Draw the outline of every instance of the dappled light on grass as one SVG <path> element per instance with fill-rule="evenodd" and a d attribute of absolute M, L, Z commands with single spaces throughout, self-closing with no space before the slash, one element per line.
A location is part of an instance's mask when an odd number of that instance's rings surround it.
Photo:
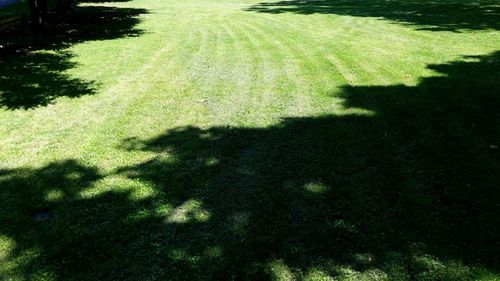
<path fill-rule="evenodd" d="M 9 237 L 1 235 L 0 238 L 0 261 L 4 263 L 6 262 L 10 255 L 12 250 L 15 248 L 15 240 Z"/>
<path fill-rule="evenodd" d="M 61 190 L 49 190 L 46 194 L 44 198 L 45 201 L 50 202 L 55 202 L 63 200 L 65 195 Z"/>
<path fill-rule="evenodd" d="M 267 270 L 272 280 L 278 280 L 282 281 L 289 280 L 293 280 L 294 276 L 290 269 L 285 265 L 283 261 L 279 260 L 275 260 L 268 263 L 267 268 Z"/>
<path fill-rule="evenodd" d="M 165 220 L 166 223 L 185 223 L 191 220 L 199 221 L 201 222 L 209 220 L 210 215 L 207 211 L 202 209 L 202 203 L 197 200 L 189 200 L 172 210 Z"/>
<path fill-rule="evenodd" d="M 6 68 L 0 70 L 1 111 L 0 230 L 0 275 L 23 279 L 68 280 L 170 280 L 175 279 L 264 280 L 268 279 L 403 280 L 471 280 L 498 275 L 499 171 L 499 53 L 495 49 L 493 13 L 483 18 L 466 18 L 469 12 L 482 15 L 486 11 L 463 2 L 453 18 L 437 18 L 436 2 L 339 2 L 345 7 L 328 7 L 330 2 L 292 2 L 302 10 L 278 15 L 243 11 L 244 3 L 143 0 L 85 5 L 59 27 L 52 40 L 30 41 L 34 45 L 4 60 Z M 413 18 L 411 10 L 435 12 Z M 323 15 L 314 15 L 304 9 L 321 9 Z M 392 7 L 393 14 L 381 8 Z M 473 21 L 485 23 L 473 27 Z M 464 32 L 433 32 L 440 30 Z"/>
<path fill-rule="evenodd" d="M 314 183 L 309 183 L 305 184 L 304 189 L 309 192 L 313 194 L 320 194 L 326 192 L 328 189 L 329 188 L 320 183 L 316 183 L 312 182 Z"/>
<path fill-rule="evenodd" d="M 422 279 L 469 280 L 495 270 L 494 264 L 499 253 L 497 245 L 498 181 L 498 155 L 486 145 L 498 138 L 498 95 L 499 83 L 495 75 L 499 62 L 498 53 L 492 53 L 473 62 L 458 61 L 430 67 L 444 75 L 424 79 L 416 86 L 344 87 L 344 104 L 376 111 L 374 116 L 329 116 L 285 119 L 279 125 L 260 128 L 214 127 L 205 129 L 193 127 L 177 128 L 151 139 L 135 138 L 124 140 L 123 151 L 141 150 L 158 153 L 158 157 L 139 163 L 122 167 L 106 174 L 71 160 L 53 163 L 41 168 L 3 170 L 0 177 L 2 206 L 0 232 L 11 247 L 9 257 L 13 259 L 32 249 L 40 249 L 38 256 L 8 272 L 23 271 L 40 264 L 50 264 L 54 275 L 61 279 L 89 274 L 89 267 L 102 280 L 135 276 L 164 278 L 172 276 L 223 278 L 237 276 L 255 279 L 272 277 L 313 279 L 328 276 L 342 280 L 370 278 L 408 280 L 410 275 Z M 149 186 L 148 196 L 133 196 L 133 187 L 116 192 L 126 182 Z M 97 184 L 118 186 L 89 197 L 79 197 L 80 192 Z M 42 222 L 33 221 L 29 214 L 33 209 L 50 208 L 50 218 Z M 46 194 L 64 193 L 55 200 Z M 120 267 L 110 274 L 110 267 Z"/>

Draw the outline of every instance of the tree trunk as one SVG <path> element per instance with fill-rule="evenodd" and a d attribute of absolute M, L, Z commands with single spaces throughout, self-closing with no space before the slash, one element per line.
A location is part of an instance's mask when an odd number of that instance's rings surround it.
<path fill-rule="evenodd" d="M 47 24 L 47 15 L 48 9 L 47 0 L 29 0 L 29 4 L 31 15 L 31 21 L 32 25 L 36 28 L 42 28 L 46 26 Z"/>
<path fill-rule="evenodd" d="M 73 0 L 61 0 L 62 4 L 61 5 L 61 9 L 63 13 L 67 13 L 72 11 L 73 5 Z"/>

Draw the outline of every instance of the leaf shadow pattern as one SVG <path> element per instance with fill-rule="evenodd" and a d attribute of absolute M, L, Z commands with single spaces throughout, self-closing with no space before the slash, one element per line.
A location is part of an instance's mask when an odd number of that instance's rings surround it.
<path fill-rule="evenodd" d="M 421 30 L 444 31 L 478 30 L 491 29 L 498 30 L 500 27 L 500 4 L 496 1 L 485 0 L 477 1 L 459 1 L 453 0 L 435 1 L 373 0 L 369 1 L 347 0 L 293 0 L 289 1 L 265 2 L 254 5 L 246 10 L 250 11 L 275 14 L 286 13 L 293 13 L 306 15 L 311 14 L 329 14 L 346 15 L 360 17 L 371 17 L 380 18 L 416 27 Z"/>
<path fill-rule="evenodd" d="M 147 12 L 142 9 L 90 6 L 76 8 L 75 12 L 42 34 L 23 35 L 18 33 L 6 35 L 6 48 L 9 52 L 0 58 L 0 106 L 10 110 L 19 109 L 28 109 L 48 105 L 59 97 L 68 97 L 73 98 L 85 95 L 95 94 L 97 86 L 94 82 L 70 77 L 65 71 L 76 66 L 71 60 L 72 54 L 66 49 L 72 45 L 90 40 L 109 40 L 127 37 L 139 36 L 142 32 L 134 27 L 139 23 L 139 15 Z"/>
<path fill-rule="evenodd" d="M 273 264 L 279 263 L 298 279 L 306 278 L 312 269 L 334 277 L 341 277 L 344 268 L 394 280 L 472 280 L 476 274 L 472 269 L 476 264 L 498 274 L 500 193 L 498 189 L 500 165 L 498 149 L 499 129 L 500 82 L 496 78 L 500 64 L 500 51 L 490 54 L 430 67 L 443 76 L 423 78 L 418 85 L 366 86 L 345 87 L 341 94 L 346 107 L 358 107 L 372 110 L 374 115 L 332 115 L 302 118 L 289 118 L 276 125 L 262 128 L 227 127 L 196 128 L 192 127 L 172 129 L 152 139 L 129 138 L 122 143 L 125 151 L 147 151 L 157 153 L 155 158 L 136 165 L 121 167 L 107 175 L 71 160 L 36 169 L 5 170 L 0 173 L 0 197 L 4 203 L 0 208 L 0 234 L 15 241 L 7 259 L 16 259 L 27 251 L 38 251 L 38 255 L 13 271 L 34 275 L 49 272 L 55 280 L 258 279 L 273 278 Z M 122 176 L 154 187 L 153 195 L 138 198 L 118 187 L 89 197 L 82 197 L 79 192 L 109 176 Z M 34 208 L 50 208 L 53 218 L 45 223 L 35 222 L 28 217 Z M 62 191 L 59 201 L 48 201 L 46 193 L 53 189 Z"/>

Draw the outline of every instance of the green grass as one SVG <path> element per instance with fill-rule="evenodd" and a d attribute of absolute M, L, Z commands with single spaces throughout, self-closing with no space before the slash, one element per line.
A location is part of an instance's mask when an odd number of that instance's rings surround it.
<path fill-rule="evenodd" d="M 500 5 L 494 1 L 402 1 L 356 0 L 293 1 L 260 3 L 256 0 L 136 0 L 80 4 L 70 19 L 54 27 L 49 36 L 14 38 L 8 49 L 30 45 L 23 53 L 11 52 L 0 60 L 0 280 L 172 280 L 227 279 L 324 280 L 499 280 L 500 147 Z"/>

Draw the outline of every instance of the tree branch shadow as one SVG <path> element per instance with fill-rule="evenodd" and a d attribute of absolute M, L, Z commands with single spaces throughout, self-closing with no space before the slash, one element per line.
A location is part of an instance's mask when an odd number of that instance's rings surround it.
<path fill-rule="evenodd" d="M 97 85 L 93 82 L 70 77 L 64 72 L 76 66 L 71 60 L 72 54 L 65 49 L 75 44 L 91 40 L 110 40 L 141 35 L 142 31 L 135 28 L 139 21 L 139 15 L 147 12 L 142 9 L 90 6 L 76 8 L 74 13 L 65 19 L 57 23 L 45 32 L 41 34 L 25 34 L 13 33 L 5 35 L 5 47 L 0 50 L 0 106 L 10 110 L 19 109 L 28 109 L 48 105 L 61 96 L 73 98 L 88 95 L 95 94 Z"/>
<path fill-rule="evenodd" d="M 500 5 L 495 1 L 486 0 L 476 1 L 457 1 L 453 0 L 437 1 L 410 1 L 392 0 L 388 1 L 382 0 L 367 1 L 349 0 L 294 0 L 290 1 L 264 2 L 254 5 L 246 10 L 263 13 L 279 14 L 282 13 L 293 13 L 306 15 L 311 14 L 328 14 L 347 15 L 359 17 L 372 17 L 384 19 L 415 27 L 422 30 L 443 31 L 479 30 L 492 29 L 496 30 L 500 29 Z"/>

